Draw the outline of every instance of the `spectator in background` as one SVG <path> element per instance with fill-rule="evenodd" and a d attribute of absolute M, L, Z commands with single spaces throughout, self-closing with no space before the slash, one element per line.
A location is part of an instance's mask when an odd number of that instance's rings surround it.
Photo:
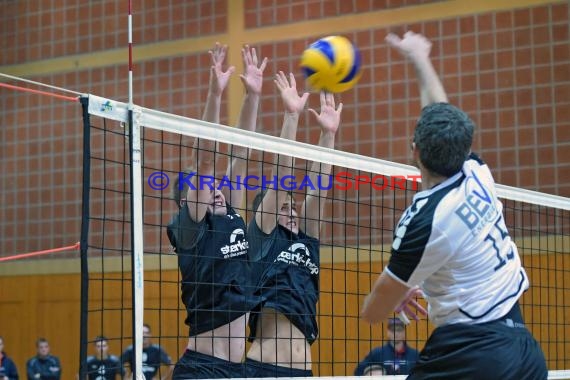
<path fill-rule="evenodd" d="M 50 347 L 46 338 L 39 338 L 36 343 L 37 355 L 27 361 L 27 374 L 28 380 L 40 379 L 45 380 L 60 380 L 61 374 L 61 368 L 59 359 L 56 356 L 50 355 Z"/>
<path fill-rule="evenodd" d="M 0 380 L 18 380 L 19 378 L 16 366 L 12 359 L 8 357 L 4 351 L 4 342 L 3 337 L 0 336 Z"/>
<path fill-rule="evenodd" d="M 396 375 L 408 375 L 418 359 L 418 351 L 408 346 L 405 340 L 405 325 L 399 318 L 392 318 L 388 320 L 387 331 L 388 343 L 380 347 L 374 348 L 357 367 L 353 375 L 357 376 Z"/>
<path fill-rule="evenodd" d="M 95 354 L 96 355 L 87 357 L 87 362 L 88 380 L 116 380 L 117 376 L 121 377 L 124 376 L 125 372 L 120 360 L 117 356 L 109 354 L 109 347 L 107 338 L 103 336 L 99 336 L 95 338 L 94 344 Z"/>
<path fill-rule="evenodd" d="M 143 324 L 143 344 L 142 367 L 142 371 L 146 380 L 160 379 L 155 376 L 159 375 L 160 364 L 168 365 L 170 367 L 162 377 L 162 379 L 168 379 L 172 370 L 170 366 L 171 364 L 171 359 L 165 351 L 158 345 L 151 342 L 151 327 L 147 324 Z M 131 345 L 124 352 L 121 359 L 121 363 L 130 365 L 128 367 L 132 376 L 132 369 L 134 365 L 133 360 L 133 346 Z"/>

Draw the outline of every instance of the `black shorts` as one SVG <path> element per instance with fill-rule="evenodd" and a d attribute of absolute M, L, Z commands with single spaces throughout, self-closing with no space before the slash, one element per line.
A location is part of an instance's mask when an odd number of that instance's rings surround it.
<path fill-rule="evenodd" d="M 544 355 L 538 343 L 526 328 L 524 324 L 518 302 L 510 312 L 501 319 L 491 322 L 473 325 L 465 324 L 456 324 L 439 327 L 431 335 L 421 353 L 418 361 L 407 379 L 412 380 L 425 380 L 429 379 L 446 380 L 477 380 L 481 379 L 492 380 L 543 380 L 547 379 L 548 374 Z"/>
<path fill-rule="evenodd" d="M 304 370 L 273 365 L 273 364 L 264 363 L 249 359 L 246 359 L 244 364 L 246 368 L 247 377 L 250 378 L 278 377 L 312 377 L 313 375 L 312 370 Z"/>
<path fill-rule="evenodd" d="M 237 363 L 193 351 L 187 349 L 179 360 L 175 365 L 172 377 L 173 380 L 194 379 L 229 378 L 242 378 L 246 377 L 243 363 Z"/>

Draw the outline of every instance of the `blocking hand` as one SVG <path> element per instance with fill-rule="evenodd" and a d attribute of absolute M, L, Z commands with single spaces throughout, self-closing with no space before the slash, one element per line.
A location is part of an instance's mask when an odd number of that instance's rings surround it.
<path fill-rule="evenodd" d="M 335 134 L 338 129 L 340 122 L 340 116 L 342 111 L 343 105 L 341 102 L 336 109 L 335 104 L 334 94 L 322 91 L 320 94 L 320 99 L 321 107 L 320 114 L 313 109 L 308 109 L 316 118 L 323 132 L 327 132 Z"/>
<path fill-rule="evenodd" d="M 291 72 L 289 75 L 289 82 L 286 76 L 282 71 L 278 71 L 280 72 L 275 76 L 274 82 L 276 86 L 279 90 L 284 104 L 285 110 L 288 113 L 294 113 L 299 114 L 303 109 L 306 103 L 309 93 L 307 92 L 300 96 L 299 95 L 296 88 L 296 81 L 294 76 Z"/>
<path fill-rule="evenodd" d="M 263 81 L 263 72 L 266 67 L 268 59 L 264 58 L 260 65 L 258 66 L 259 63 L 255 48 L 250 48 L 247 44 L 242 50 L 242 56 L 244 64 L 244 73 L 240 75 L 240 78 L 245 87 L 247 92 L 259 95 L 261 93 Z"/>
<path fill-rule="evenodd" d="M 227 51 L 227 46 L 216 43 L 214 49 L 209 51 L 210 56 L 212 61 L 212 65 L 210 73 L 210 91 L 213 95 L 220 96 L 227 85 L 229 81 L 231 75 L 235 70 L 235 66 L 230 66 L 225 72 L 222 68 L 223 63 L 225 59 Z"/>

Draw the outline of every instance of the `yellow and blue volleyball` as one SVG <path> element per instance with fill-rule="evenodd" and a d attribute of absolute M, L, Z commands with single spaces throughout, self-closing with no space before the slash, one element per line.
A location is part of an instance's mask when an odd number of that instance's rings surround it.
<path fill-rule="evenodd" d="M 340 36 L 330 36 L 318 40 L 312 44 L 303 52 L 300 65 L 311 87 L 315 90 L 320 91 L 322 90 L 334 93 L 339 93 L 350 89 L 357 83 L 361 75 L 361 59 L 359 51 L 346 37 Z"/>

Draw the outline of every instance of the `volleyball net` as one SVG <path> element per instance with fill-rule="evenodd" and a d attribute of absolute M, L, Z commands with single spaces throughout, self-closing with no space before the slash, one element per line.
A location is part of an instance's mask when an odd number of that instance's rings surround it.
<path fill-rule="evenodd" d="M 82 254 L 83 293 L 82 350 L 98 335 L 104 335 L 123 351 L 133 343 L 133 327 L 144 322 L 151 328 L 152 343 L 160 345 L 175 362 L 182 354 L 188 341 L 188 328 L 184 323 L 186 311 L 180 299 L 180 275 L 175 254 L 168 239 L 166 227 L 178 209 L 171 194 L 176 180 L 187 176 L 194 139 L 214 140 L 219 148 L 215 156 L 217 182 L 232 188 L 243 186 L 247 193 L 245 201 L 236 211 L 250 223 L 254 197 L 270 183 L 291 192 L 298 205 L 312 188 L 327 189 L 327 196 L 318 200 L 325 203 L 323 215 L 313 222 L 320 223 L 319 301 L 316 310 L 319 334 L 312 348 L 312 370 L 316 376 L 350 376 L 371 349 L 388 343 L 386 324 L 372 326 L 361 320 L 359 314 L 363 299 L 389 259 L 395 224 L 419 188 L 420 177 L 417 170 L 410 166 L 316 146 L 318 129 L 309 131 L 309 139 L 297 142 L 134 106 L 130 123 L 127 104 L 90 95 L 83 98 L 85 135 L 83 240 L 88 247 Z M 567 378 L 570 361 L 570 199 L 499 185 L 498 190 L 504 204 L 505 219 L 511 235 L 517 244 L 523 264 L 530 278 L 531 287 L 521 299 L 525 322 L 544 350 L 551 378 Z M 235 158 L 229 145 L 246 147 L 252 151 L 247 163 L 248 178 L 238 182 L 223 182 L 227 162 Z M 433 328 L 425 318 L 406 327 L 406 343 L 420 351 Z M 276 155 L 295 157 L 292 166 L 278 166 L 276 179 L 271 174 Z M 333 166 L 330 174 L 314 170 L 313 162 Z M 160 366 L 161 375 L 169 370 L 167 363 L 142 363 Z M 276 114 L 274 122 L 280 125 L 281 117 Z M 142 159 L 132 159 L 132 151 Z"/>

